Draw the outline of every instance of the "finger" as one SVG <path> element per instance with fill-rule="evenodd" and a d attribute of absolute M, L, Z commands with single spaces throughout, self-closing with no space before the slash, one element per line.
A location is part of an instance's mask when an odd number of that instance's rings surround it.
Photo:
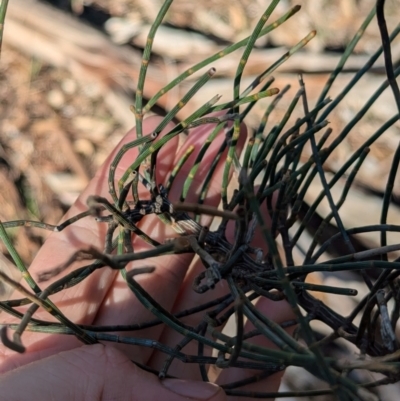
<path fill-rule="evenodd" d="M 273 301 L 267 298 L 261 297 L 255 303 L 256 308 L 265 316 L 271 320 L 279 324 L 294 319 L 293 311 L 287 301 Z M 213 374 L 219 378 L 215 381 L 220 385 L 243 380 L 261 373 L 259 370 L 233 368 L 229 368 L 218 372 L 214 371 Z M 274 392 L 278 390 L 284 371 L 280 371 L 258 382 L 238 388 L 239 390 L 243 390 L 255 392 Z M 260 335 L 247 340 L 247 342 L 255 345 L 272 349 L 277 349 L 276 345 L 263 335 Z M 255 329 L 251 322 L 247 321 L 244 328 L 245 333 Z M 240 397 L 233 397 L 227 397 L 231 401 L 236 400 L 249 401 L 254 398 Z M 289 335 L 293 334 L 295 325 L 285 330 Z M 235 333 L 228 333 L 230 335 L 234 337 Z"/>
<path fill-rule="evenodd" d="M 271 300 L 261 296 L 255 303 L 256 308 L 265 316 L 272 321 L 278 324 L 295 319 L 294 313 L 286 300 L 278 301 Z M 224 370 L 210 369 L 210 377 L 219 378 L 215 381 L 220 385 L 230 383 L 247 379 L 260 374 L 260 371 L 247 369 L 230 368 Z M 278 390 L 284 371 L 282 371 L 271 375 L 261 381 L 246 386 L 240 387 L 239 390 L 243 390 L 255 392 L 274 392 Z M 261 249 L 265 255 L 268 251 L 268 246 L 265 241 L 259 224 L 257 224 L 251 243 L 252 247 Z M 273 343 L 264 335 L 260 335 L 247 340 L 248 343 L 276 350 L 277 346 Z M 267 227 L 271 227 L 271 217 L 267 209 L 266 200 L 260 206 L 262 216 Z M 247 321 L 244 328 L 245 333 L 255 329 L 251 322 Z M 237 400 L 246 401 L 253 398 L 229 396 L 229 401 Z M 273 195 L 272 204 L 275 209 L 278 195 L 277 191 Z M 285 330 L 290 336 L 294 333 L 295 325 Z M 233 337 L 235 332 L 227 333 Z"/>
<path fill-rule="evenodd" d="M 97 223 L 93 218 L 87 217 L 76 222 L 59 233 L 52 233 L 40 250 L 30 268 L 30 273 L 35 278 L 38 272 L 48 270 L 66 261 L 77 250 L 86 248 L 90 245 L 99 249 L 103 249 L 106 227 L 105 223 Z M 91 324 L 94 319 L 103 300 L 109 291 L 115 278 L 118 273 L 108 268 L 103 268 L 93 273 L 90 277 L 74 287 L 54 295 L 51 299 L 69 319 L 76 323 Z M 18 355 L 0 345 L 0 365 L 3 370 L 13 366 L 26 363 L 37 358 L 37 353 L 43 356 L 79 345 L 80 344 L 73 336 L 62 336 L 34 333 L 24 333 L 23 338 L 24 345 L 28 347 L 28 352 L 22 355 Z M 89 196 L 95 194 L 109 198 L 107 178 L 109 173 L 110 164 L 123 145 L 136 139 L 136 134 L 134 128 L 124 137 L 120 143 L 107 159 L 94 178 L 67 213 L 63 221 L 80 213 L 87 210 L 86 201 Z M 159 166 L 160 179 L 164 179 L 172 164 L 178 142 L 177 138 L 168 143 L 160 152 L 160 157 L 162 161 Z M 123 157 L 116 170 L 117 180 L 138 155 L 138 149 L 134 148 L 128 151 Z M 145 134 L 152 132 L 162 119 L 158 117 L 153 117 L 144 121 L 143 126 Z M 54 320 L 47 312 L 40 310 L 34 316 L 47 320 Z M 83 263 L 75 263 L 64 272 L 65 275 Z M 61 277 L 56 277 L 41 287 L 45 287 L 50 283 Z M 171 129 L 173 125 L 169 124 L 162 134 Z M 3 315 L 0 319 L 9 321 L 11 320 Z M 20 298 L 20 294 L 15 293 L 13 297 Z M 145 190 L 141 189 L 142 193 L 147 194 Z"/>
<path fill-rule="evenodd" d="M 204 265 L 197 257 L 192 264 L 189 271 L 186 276 L 181 291 L 173 309 L 174 312 L 190 309 L 206 303 L 219 297 L 227 293 L 227 284 L 223 281 L 219 282 L 214 290 L 210 290 L 203 294 L 196 293 L 192 288 L 192 284 L 195 277 L 199 274 L 204 271 Z M 207 194 L 206 204 L 213 206 L 217 206 L 220 201 L 222 178 L 226 161 L 227 151 L 226 149 L 218 163 Z M 198 367 L 193 365 L 189 367 L 175 360 L 169 372 L 174 375 L 190 379 L 199 378 L 200 376 Z M 183 338 L 179 333 L 167 327 L 162 336 L 161 341 L 171 346 L 176 346 Z M 208 170 L 205 167 L 203 175 L 199 175 L 194 181 L 188 196 L 188 202 L 197 202 L 196 195 L 200 189 L 203 182 L 202 178 L 207 174 Z M 219 149 L 223 139 L 222 135 L 214 140 L 209 150 L 208 157 L 202 160 L 206 167 L 210 165 Z M 161 368 L 165 360 L 165 356 L 159 353 L 155 353 L 151 360 L 151 366 L 157 369 Z M 199 318 L 205 312 L 200 312 L 182 320 L 184 323 L 194 327 L 199 323 Z M 237 149 L 238 156 L 243 148 L 246 137 L 246 128 L 242 124 Z M 190 354 L 197 353 L 197 343 L 191 342 L 188 346 L 184 348 L 184 352 Z M 176 190 L 182 188 L 184 180 L 190 170 L 187 168 L 177 182 Z M 210 224 L 210 217 L 202 221 L 203 225 Z M 206 356 L 212 351 L 209 349 Z M 188 167 L 193 164 L 188 163 Z"/>
<path fill-rule="evenodd" d="M 119 399 L 149 401 L 160 399 L 167 401 L 199 400 L 218 401 L 226 400 L 224 393 L 220 388 L 210 383 L 198 382 L 187 382 L 179 380 L 167 380 L 161 383 L 156 376 L 142 370 L 135 365 L 123 354 L 111 347 L 99 344 L 91 346 L 84 346 L 49 357 L 27 365 L 3 375 L 0 379 L 0 391 L 3 399 L 22 401 L 36 399 L 66 401 L 70 400 L 81 401 L 93 400 L 108 401 Z"/>

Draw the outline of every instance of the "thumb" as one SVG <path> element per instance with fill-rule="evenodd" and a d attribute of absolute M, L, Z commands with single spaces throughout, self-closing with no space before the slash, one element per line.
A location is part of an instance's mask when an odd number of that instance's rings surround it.
<path fill-rule="evenodd" d="M 211 383 L 173 379 L 166 379 L 162 381 L 152 374 L 144 371 L 136 366 L 123 354 L 111 346 L 97 345 L 84 346 L 60 353 L 20 367 L 1 376 L 0 381 L 0 395 L 10 401 L 22 401 L 36 399 L 48 399 L 83 401 L 91 400 L 98 401 L 124 400 L 129 401 L 151 401 L 159 399 L 167 401 L 201 400 L 208 401 L 226 401 L 226 396 L 222 389 Z"/>

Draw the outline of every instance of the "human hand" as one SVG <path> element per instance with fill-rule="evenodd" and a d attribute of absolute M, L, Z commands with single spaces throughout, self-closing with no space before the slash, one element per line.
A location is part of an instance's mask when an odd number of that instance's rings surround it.
<path fill-rule="evenodd" d="M 4 373 L 0 380 L 0 392 L 9 400 L 42 399 L 73 400 L 153 400 L 159 397 L 164 400 L 197 399 L 224 400 L 225 396 L 222 390 L 212 384 L 201 382 L 198 365 L 173 362 L 168 374 L 184 379 L 179 381 L 172 379 L 159 380 L 155 376 L 138 368 L 131 359 L 159 370 L 166 356 L 149 348 L 141 348 L 119 344 L 82 346 L 76 338 L 71 336 L 25 332 L 22 338 L 27 350 L 25 354 L 17 354 L 3 347 L 0 348 L 0 371 Z M 78 324 L 97 325 L 129 324 L 151 320 L 153 316 L 133 295 L 118 272 L 105 267 L 93 273 L 90 278 L 73 287 L 54 295 L 50 298 L 70 320 Z M 193 261 L 192 253 L 147 259 L 145 264 L 157 267 L 153 273 L 137 276 L 137 281 L 160 304 L 169 311 L 175 312 L 195 307 L 225 294 L 229 291 L 223 283 L 219 283 L 214 290 L 201 295 L 194 292 L 191 287 L 193 280 L 204 268 L 200 261 Z M 77 250 L 87 248 L 88 244 L 99 249 L 103 246 L 106 227 L 93 219 L 87 218 L 78 221 L 61 232 L 50 235 L 30 268 L 30 273 L 34 276 L 66 260 Z M 157 165 L 157 183 L 164 182 L 180 157 L 191 144 L 196 149 L 175 180 L 169 196 L 172 201 L 178 200 L 184 180 L 202 145 L 215 125 L 209 124 L 193 129 L 182 146 L 178 150 L 178 137 L 170 141 L 160 150 Z M 68 212 L 65 218 L 71 217 L 87 209 L 86 200 L 92 194 L 108 197 L 107 177 L 110 163 L 116 155 L 117 149 L 110 156 L 83 193 Z M 223 135 L 218 136 L 204 157 L 186 201 L 194 202 L 202 182 L 223 140 Z M 158 326 L 133 333 L 135 337 L 150 338 L 174 347 L 181 339 L 181 335 L 166 326 Z M 161 243 L 177 234 L 152 216 L 146 216 L 138 225 L 142 230 Z M 260 298 L 256 306 L 271 319 L 280 322 L 291 319 L 291 311 L 286 302 L 274 302 Z M 205 204 L 216 207 L 220 200 L 220 186 L 224 162 L 223 156 L 211 183 Z M 228 368 L 215 381 L 219 384 L 243 379 L 255 373 L 235 368 Z M 256 391 L 277 391 L 280 381 L 281 374 L 276 374 L 247 388 Z M 116 178 L 120 176 L 137 156 L 137 148 L 127 152 L 119 164 Z M 144 121 L 144 134 L 151 133 L 161 120 L 157 116 Z M 149 249 L 149 245 L 136 236 L 133 242 L 135 253 Z M 125 136 L 118 148 L 136 138 L 134 129 Z M 195 325 L 199 315 L 193 315 L 183 319 L 184 324 Z M 183 351 L 188 354 L 195 354 L 198 346 L 192 342 Z M 50 320 L 47 312 L 41 310 L 34 314 L 36 318 Z M 252 343 L 264 346 L 273 346 L 257 336 Z M 246 128 L 242 127 L 238 148 L 243 148 Z M 148 199 L 148 191 L 140 186 L 139 193 L 141 199 Z M 253 246 L 266 249 L 256 234 Z M 141 266 L 141 261 L 129 263 L 127 270 Z M 80 265 L 74 263 L 65 273 L 73 270 Z M 210 224 L 210 218 L 204 217 L 203 224 Z M 10 321 L 2 315 L 3 322 Z"/>

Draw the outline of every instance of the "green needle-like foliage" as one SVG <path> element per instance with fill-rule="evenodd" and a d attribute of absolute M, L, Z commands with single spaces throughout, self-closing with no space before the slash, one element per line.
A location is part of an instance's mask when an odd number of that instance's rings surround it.
<path fill-rule="evenodd" d="M 316 104 L 308 105 L 307 87 L 300 75 L 298 90 L 278 123 L 270 128 L 269 120 L 289 89 L 271 87 L 274 81 L 270 75 L 317 34 L 313 31 L 255 78 L 247 88 L 241 88 L 241 79 L 257 39 L 275 29 L 285 29 L 285 22 L 301 9 L 297 5 L 278 20 L 266 26 L 280 0 L 272 0 L 249 37 L 229 46 L 187 70 L 157 93 L 145 104 L 142 96 L 154 38 L 173 0 L 164 2 L 149 32 L 142 60 L 133 109 L 135 115 L 137 138 L 123 146 L 111 163 L 108 175 L 109 199 L 92 194 L 88 201 L 88 210 L 56 226 L 28 220 L 0 222 L 0 237 L 31 291 L 0 273 L 0 278 L 22 293 L 23 298 L 0 302 L 0 310 L 21 320 L 4 326 L 0 332 L 3 343 L 17 352 L 24 352 L 23 337 L 24 330 L 75 336 L 88 345 L 104 341 L 151 348 L 165 354 L 165 361 L 158 375 L 165 378 L 173 361 L 198 364 L 202 379 L 208 380 L 208 366 L 214 365 L 220 369 L 232 367 L 255 370 L 260 372 L 244 380 L 222 385 L 227 394 L 239 397 L 271 398 L 333 394 L 339 400 L 375 400 L 368 388 L 400 381 L 399 341 L 394 334 L 400 315 L 399 279 L 400 260 L 389 260 L 388 253 L 400 250 L 400 244 L 387 245 L 387 232 L 400 232 L 400 226 L 389 224 L 388 213 L 400 160 L 400 144 L 395 153 L 383 197 L 380 221 L 368 226 L 346 227 L 341 212 L 374 143 L 400 119 L 400 94 L 396 80 L 400 70 L 393 67 L 390 45 L 400 31 L 400 25 L 389 35 L 384 18 L 384 1 L 379 0 L 351 41 L 323 88 Z M 93 271 L 110 268 L 120 270 L 127 286 L 142 305 L 155 316 L 149 321 L 109 326 L 79 325 L 66 318 L 61 310 L 48 299 L 50 295 L 70 289 L 84 280 L 93 280 Z M 50 269 L 39 277 L 45 288 L 39 287 L 20 258 L 7 233 L 8 228 L 33 227 L 59 232 L 81 219 L 95 217 L 99 224 L 109 224 L 102 252 L 89 246 L 55 269 Z M 154 268 L 146 266 L 146 259 L 181 253 L 197 254 L 205 269 L 194 279 L 193 290 L 199 294 L 212 292 L 221 280 L 226 280 L 229 294 L 206 301 L 200 306 L 175 313 L 170 312 L 142 287 L 136 275 L 153 274 Z M 244 48 L 234 77 L 232 98 L 221 104 L 217 94 L 160 138 L 160 133 L 206 84 L 211 85 L 216 70 L 210 66 L 148 136 L 143 134 L 143 118 L 163 95 L 197 71 L 240 48 Z M 399 112 L 383 124 L 329 177 L 326 172 L 326 160 L 338 148 L 383 92 L 389 86 Z M 388 77 L 340 132 L 334 132 L 329 126 L 329 115 L 365 75 L 383 52 Z M 245 391 L 241 389 L 291 365 L 301 367 L 327 384 L 329 389 L 275 393 Z M 168 142 L 191 129 L 209 123 L 215 124 L 191 165 L 187 165 L 195 149 L 190 145 L 176 163 L 163 188 L 157 180 L 159 152 Z M 339 275 L 346 270 L 362 277 L 367 293 L 345 317 L 316 297 L 316 293 L 335 294 L 342 297 L 355 297 L 359 290 L 352 288 L 306 282 L 309 273 L 323 272 Z M 375 22 L 379 27 L 383 43 L 333 100 L 327 96 L 368 25 Z M 286 300 L 294 311 L 294 320 L 278 324 L 259 311 L 253 301 L 265 297 L 273 301 Z M 241 124 L 260 99 L 272 97 L 259 123 L 249 135 L 241 156 L 236 153 Z M 181 342 L 171 345 L 135 336 L 131 333 L 157 325 L 167 325 L 182 336 Z M 175 229 L 177 235 L 163 244 L 137 226 L 149 214 Z M 187 203 L 202 162 L 221 131 L 225 136 L 197 192 L 197 203 Z M 327 347 L 339 339 L 356 346 L 362 355 L 344 363 L 326 353 Z M 222 208 L 218 209 L 204 205 L 210 184 L 223 162 L 221 189 Z M 361 251 L 354 246 L 355 234 L 380 233 L 380 247 Z M 115 174 L 124 155 L 132 148 L 138 148 L 138 155 L 117 182 Z M 175 205 L 169 197 L 171 188 L 184 166 L 188 172 L 180 190 L 180 202 Z M 350 373 L 355 369 L 380 373 L 383 379 L 359 382 Z M 321 192 L 310 205 L 304 200 L 314 178 L 321 182 Z M 216 228 L 205 227 L 199 221 L 202 214 L 218 217 Z M 345 255 L 333 256 L 326 252 L 340 240 L 346 247 Z M 276 345 L 274 349 L 256 345 L 249 340 L 256 336 L 262 336 Z M 312 321 L 322 321 L 331 331 L 323 337 L 314 331 Z M 148 250 L 139 252 L 131 246 L 134 235 L 148 243 Z M 225 333 L 220 330 L 231 316 L 236 318 L 235 332 Z M 58 321 L 36 319 L 34 313 L 41 307 Z M 65 274 L 64 270 L 77 260 L 89 260 L 89 264 Z M 326 200 L 331 210 L 325 217 L 318 217 L 317 208 Z M 268 252 L 251 245 L 257 231 Z M 345 182 L 339 198 L 334 200 L 332 190 L 339 181 Z M 0 39 L 7 4 L 4 0 L 0 7 Z M 131 261 L 143 261 L 143 267 L 130 271 L 124 269 Z M 193 342 L 197 344 L 198 354 L 186 354 L 184 347 Z M 196 314 L 197 325 L 189 326 L 181 319 Z M 226 233 L 228 225 L 235 224 L 234 240 L 228 240 Z M 301 241 L 308 230 L 313 236 L 304 250 Z M 138 188 L 141 184 L 148 190 L 148 197 L 140 197 Z M 319 226 L 310 231 L 311 222 L 317 216 L 320 220 Z M 336 231 L 327 238 L 326 233 L 333 223 Z M 302 157 L 306 148 L 312 150 L 307 161 Z M 286 332 L 287 327 L 295 327 L 295 337 Z M 246 331 L 246 318 L 255 328 Z M 204 347 L 211 347 L 216 353 L 204 353 Z M 46 280 L 56 276 L 57 280 L 46 286 Z M 14 330 L 13 341 L 8 336 L 7 329 Z M 301 116 L 292 122 L 294 114 L 300 110 Z M 23 314 L 17 308 L 30 305 Z M 129 332 L 125 337 L 111 332 Z M 303 258 L 296 256 L 299 250 L 303 250 Z M 371 268 L 380 274 L 370 275 Z"/>

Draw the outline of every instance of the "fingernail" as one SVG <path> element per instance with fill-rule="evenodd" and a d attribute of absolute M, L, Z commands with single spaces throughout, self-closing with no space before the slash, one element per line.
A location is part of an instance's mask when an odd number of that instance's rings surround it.
<path fill-rule="evenodd" d="M 182 396 L 200 400 L 207 400 L 214 396 L 220 389 L 220 387 L 212 383 L 196 381 L 189 381 L 177 379 L 164 379 L 162 382 L 163 385 L 176 394 Z"/>

